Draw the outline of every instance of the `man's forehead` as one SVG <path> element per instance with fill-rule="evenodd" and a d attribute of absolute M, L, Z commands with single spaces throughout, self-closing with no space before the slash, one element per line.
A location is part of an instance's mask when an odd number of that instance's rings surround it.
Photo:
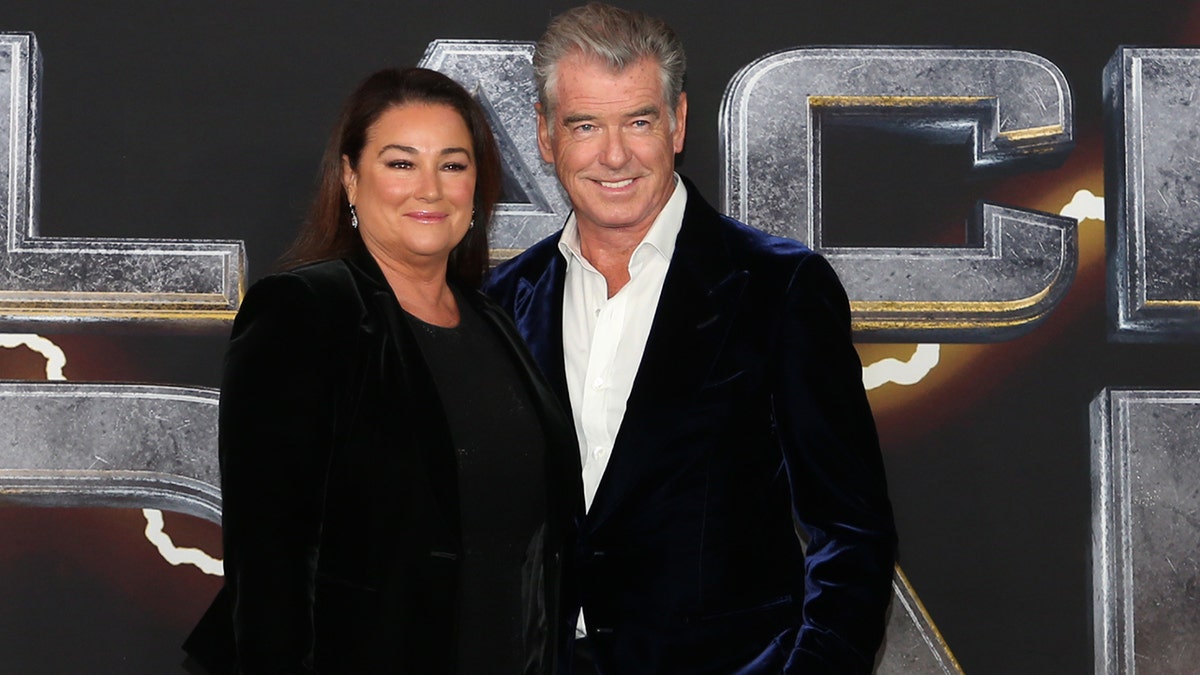
<path fill-rule="evenodd" d="M 656 64 L 647 57 L 623 68 L 615 67 L 600 59 L 575 56 L 560 61 L 554 91 L 556 104 L 565 104 L 572 108 L 585 108 L 596 106 L 623 108 L 626 114 L 646 114 L 652 111 L 659 112 L 666 106 L 659 70 Z M 640 81 L 626 79 L 640 76 Z"/>
<path fill-rule="evenodd" d="M 640 75 L 653 80 L 656 86 L 661 82 L 660 69 L 656 61 L 648 55 L 633 62 L 622 65 L 611 63 L 607 60 L 597 56 L 590 56 L 577 52 L 560 60 L 557 69 L 557 79 L 560 89 L 566 80 L 577 79 L 600 79 L 604 80 L 621 79 L 628 76 Z"/>

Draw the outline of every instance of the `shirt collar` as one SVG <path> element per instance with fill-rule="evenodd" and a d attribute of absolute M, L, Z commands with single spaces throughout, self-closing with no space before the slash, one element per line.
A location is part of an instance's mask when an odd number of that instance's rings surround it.
<path fill-rule="evenodd" d="M 631 269 L 644 255 L 643 250 L 655 249 L 665 260 L 670 261 L 673 255 L 677 237 L 681 227 L 687 199 L 687 192 L 677 172 L 674 176 L 675 186 L 671 196 L 660 212 L 642 240 L 635 249 L 630 261 Z M 572 211 L 565 224 L 558 245 L 560 252 L 569 263 L 573 258 L 590 270 L 591 264 L 582 256 L 576 214 Z"/>

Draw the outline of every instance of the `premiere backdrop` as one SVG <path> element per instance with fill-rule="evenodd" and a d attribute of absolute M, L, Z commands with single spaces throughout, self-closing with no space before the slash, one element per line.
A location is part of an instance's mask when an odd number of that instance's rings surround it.
<path fill-rule="evenodd" d="M 879 673 L 1191 673 L 1200 659 L 1200 192 L 1200 54 L 1200 2 L 1052 0 L 798 3 L 659 0 L 636 5 L 671 22 L 689 50 L 689 126 L 681 170 L 726 211 L 761 228 L 802 239 L 834 260 L 853 301 L 865 380 L 877 416 L 901 538 L 897 593 Z M 220 585 L 219 496 L 215 490 L 215 393 L 228 325 L 244 287 L 268 272 L 303 218 L 324 141 L 343 98 L 373 69 L 422 61 L 464 80 L 488 107 L 506 150 L 506 200 L 493 243 L 499 258 L 557 228 L 567 207 L 533 149 L 529 43 L 566 3 L 430 2 L 8 2 L 0 13 L 0 457 L 0 673 L 177 673 L 181 642 Z"/>

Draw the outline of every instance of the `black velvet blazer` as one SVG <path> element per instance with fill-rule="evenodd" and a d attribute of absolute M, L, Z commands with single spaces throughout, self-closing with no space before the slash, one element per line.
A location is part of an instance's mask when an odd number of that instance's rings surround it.
<path fill-rule="evenodd" d="M 220 405 L 220 448 L 226 585 L 184 646 L 193 661 L 213 673 L 453 673 L 460 536 L 456 460 L 444 409 L 429 371 L 395 297 L 373 258 L 363 250 L 350 259 L 324 262 L 264 278 L 249 290 L 235 322 L 226 358 Z M 573 633 L 560 590 L 565 572 L 562 551 L 571 544 L 582 504 L 578 451 L 571 423 L 545 383 L 507 316 L 478 292 L 461 293 L 494 328 L 522 373 L 547 436 L 545 562 L 539 579 L 530 579 L 530 673 L 554 673 L 564 646 Z"/>
<path fill-rule="evenodd" d="M 896 536 L 878 440 L 861 377 L 861 364 L 851 340 L 849 302 L 826 259 L 797 242 L 768 235 L 717 213 L 685 178 L 688 197 L 682 227 L 611 457 L 579 534 L 577 572 L 591 647 L 603 672 L 624 675 L 696 675 L 863 674 L 871 672 L 891 596 Z M 562 312 L 566 264 L 555 234 L 495 270 L 484 289 L 509 311 L 562 402 L 569 402 L 564 368 Z"/>

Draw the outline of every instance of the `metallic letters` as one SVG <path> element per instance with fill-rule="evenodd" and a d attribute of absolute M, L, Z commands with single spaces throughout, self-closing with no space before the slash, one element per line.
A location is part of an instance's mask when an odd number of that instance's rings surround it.
<path fill-rule="evenodd" d="M 1045 213 L 983 204 L 970 224 L 978 233 L 979 246 L 958 248 L 833 248 L 822 244 L 820 196 L 820 128 L 822 115 L 853 115 L 858 119 L 898 125 L 927 136 L 973 136 L 975 165 L 1006 164 L 1064 154 L 1071 148 L 1073 133 L 1072 100 L 1066 80 L 1055 65 L 1030 53 L 994 50 L 876 48 L 800 48 L 765 56 L 740 70 L 726 88 L 721 111 L 723 209 L 733 217 L 770 232 L 802 241 L 829 257 L 848 291 L 858 336 L 869 341 L 975 342 L 1008 340 L 1028 331 L 1057 305 L 1072 283 L 1078 257 L 1075 220 Z"/>
<path fill-rule="evenodd" d="M 0 34 L 0 327 L 52 325 L 56 327 L 89 322 L 219 324 L 231 321 L 239 305 L 245 273 L 245 254 L 241 241 L 169 240 L 44 237 L 38 235 L 37 151 L 39 114 L 40 56 L 34 35 L 26 33 Z"/>
<path fill-rule="evenodd" d="M 1122 341 L 1200 340 L 1200 266 L 1195 261 L 1200 248 L 1200 190 L 1196 185 L 1200 170 L 1200 118 L 1196 98 L 1200 91 L 1200 49 L 1157 49 L 1121 47 L 1110 60 L 1104 72 L 1106 151 L 1108 313 L 1111 336 Z"/>
<path fill-rule="evenodd" d="M 220 522 L 219 472 L 217 454 L 217 391 L 209 389 L 125 384 L 85 384 L 66 382 L 0 382 L 0 502 L 42 506 L 110 506 L 166 509 Z"/>
<path fill-rule="evenodd" d="M 1102 675 L 1195 673 L 1200 657 L 1200 556 L 1196 542 L 1200 540 L 1200 391 L 1146 391 L 1104 389 L 1091 404 L 1093 524 L 1093 611 L 1096 673 Z"/>

